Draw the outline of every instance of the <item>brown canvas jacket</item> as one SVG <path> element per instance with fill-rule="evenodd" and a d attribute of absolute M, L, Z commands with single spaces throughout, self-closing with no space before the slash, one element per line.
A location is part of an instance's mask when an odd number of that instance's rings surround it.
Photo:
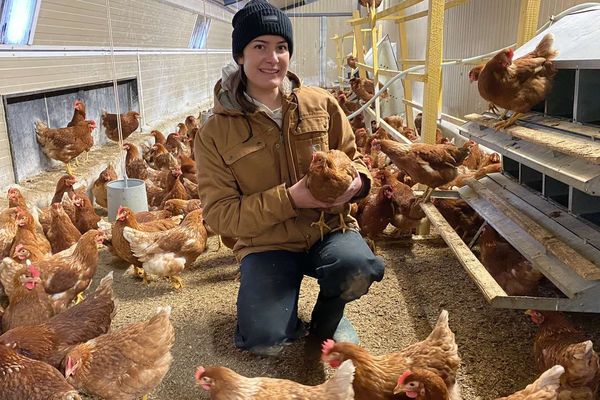
<path fill-rule="evenodd" d="M 353 160 L 364 181 L 362 193 L 367 194 L 371 184 L 371 177 L 356 147 L 354 134 L 348 120 L 333 96 L 323 89 L 302 86 L 295 75 L 288 73 L 288 77 L 294 85 L 291 94 L 284 96 L 282 129 L 261 110 L 245 116 L 230 93 L 221 87 L 221 81 L 217 82 L 214 91 L 215 98 L 214 115 L 208 119 L 195 139 L 194 148 L 198 174 L 198 186 L 204 217 L 210 227 L 220 235 L 238 238 L 233 250 L 239 259 L 251 253 L 273 250 L 306 251 L 320 239 L 319 228 L 310 224 L 319 220 L 320 211 L 311 209 L 295 209 L 286 189 L 304 176 L 311 161 L 313 150 L 327 150 L 331 148 L 342 150 Z M 339 215 L 326 215 L 326 223 L 334 230 L 339 227 Z M 356 220 L 346 213 L 344 222 L 357 229 Z"/>

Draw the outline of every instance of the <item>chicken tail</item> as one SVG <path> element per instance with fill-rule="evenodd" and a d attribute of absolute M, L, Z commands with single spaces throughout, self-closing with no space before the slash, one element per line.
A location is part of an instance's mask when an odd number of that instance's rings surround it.
<path fill-rule="evenodd" d="M 447 310 L 442 310 L 439 316 L 434 328 L 430 334 L 427 339 L 430 340 L 441 339 L 446 336 L 450 333 L 452 333 L 449 327 L 448 319 L 449 315 Z"/>
<path fill-rule="evenodd" d="M 345 360 L 336 371 L 333 377 L 321 385 L 327 395 L 326 398 L 333 400 L 346 400 L 354 398 L 353 383 L 355 368 L 352 360 Z"/>
<path fill-rule="evenodd" d="M 554 35 L 551 33 L 547 33 L 542 39 L 536 47 L 532 53 L 537 57 L 541 57 L 545 58 L 549 61 L 555 58 L 559 53 L 558 51 L 553 49 L 552 47 L 554 39 Z"/>
<path fill-rule="evenodd" d="M 41 120 L 37 120 L 35 123 L 35 127 L 36 133 L 38 136 L 42 134 L 47 130 L 48 130 L 48 126 L 42 121 Z"/>

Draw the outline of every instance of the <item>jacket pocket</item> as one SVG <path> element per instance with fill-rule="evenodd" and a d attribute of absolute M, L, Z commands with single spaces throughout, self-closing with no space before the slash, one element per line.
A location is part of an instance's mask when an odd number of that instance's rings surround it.
<path fill-rule="evenodd" d="M 273 155 L 268 150 L 265 141 L 261 139 L 252 139 L 245 143 L 241 143 L 229 149 L 222 154 L 225 163 L 232 171 L 242 194 L 252 194 L 266 190 L 277 185 L 277 170 L 275 166 Z"/>
<path fill-rule="evenodd" d="M 292 133 L 292 140 L 294 141 L 295 157 L 299 178 L 306 174 L 312 159 L 312 154 L 316 151 L 325 151 L 329 150 L 328 141 L 329 115 L 325 112 L 323 115 L 319 114 L 303 117 L 300 123 Z"/>

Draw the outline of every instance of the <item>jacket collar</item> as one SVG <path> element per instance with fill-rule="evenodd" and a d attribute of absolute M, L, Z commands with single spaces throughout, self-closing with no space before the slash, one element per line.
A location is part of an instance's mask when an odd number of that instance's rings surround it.
<path fill-rule="evenodd" d="M 240 106 L 237 102 L 234 95 L 228 86 L 230 76 L 235 70 L 230 68 L 226 71 L 227 66 L 223 71 L 223 76 L 216 84 L 213 91 L 214 97 L 214 105 L 213 112 L 216 114 L 243 116 L 243 113 Z M 302 85 L 299 77 L 292 72 L 288 71 L 286 76 L 282 82 L 284 102 L 290 102 L 292 96 Z"/>

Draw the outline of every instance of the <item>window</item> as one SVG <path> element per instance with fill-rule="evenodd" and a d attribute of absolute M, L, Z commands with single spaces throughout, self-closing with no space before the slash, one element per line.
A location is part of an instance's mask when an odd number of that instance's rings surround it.
<path fill-rule="evenodd" d="M 39 0 L 0 0 L 0 44 L 30 44 L 33 37 L 33 29 L 38 9 Z"/>
<path fill-rule="evenodd" d="M 202 15 L 198 15 L 193 33 L 190 40 L 189 47 L 195 49 L 200 49 L 205 47 L 209 29 L 211 21 L 211 19 L 206 17 Z"/>

